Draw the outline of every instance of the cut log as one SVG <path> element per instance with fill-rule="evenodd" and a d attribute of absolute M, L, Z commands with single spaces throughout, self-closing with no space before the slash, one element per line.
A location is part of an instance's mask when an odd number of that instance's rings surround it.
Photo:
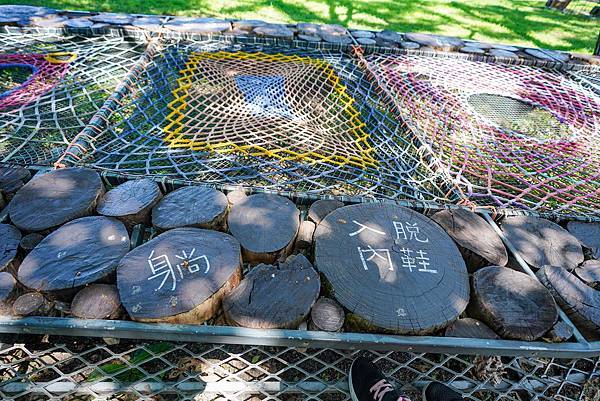
<path fill-rule="evenodd" d="M 77 293 L 74 298 L 71 305 L 71 314 L 76 317 L 86 319 L 118 319 L 122 313 L 121 305 L 117 288 L 115 285 L 103 284 L 94 284 L 84 288 Z"/>
<path fill-rule="evenodd" d="M 17 316 L 48 316 L 52 310 L 52 303 L 41 294 L 36 292 L 31 292 L 22 295 L 16 299 L 13 305 L 13 314 Z"/>
<path fill-rule="evenodd" d="M 352 313 L 352 322 L 362 319 L 360 327 L 406 334 L 426 334 L 441 329 L 457 318 L 464 310 L 469 300 L 469 285 L 466 267 L 458 249 L 452 239 L 435 223 L 426 217 L 407 208 L 391 204 L 358 204 L 337 209 L 332 212 L 319 224 L 315 233 L 315 265 L 327 280 L 336 300 Z"/>
<path fill-rule="evenodd" d="M 31 174 L 29 170 L 23 167 L 17 166 L 12 167 L 0 167 L 0 192 L 6 195 L 6 199 L 11 199 L 13 194 L 17 192 L 20 188 L 24 186 L 25 182 L 31 178 Z"/>
<path fill-rule="evenodd" d="M 104 279 L 108 278 L 114 274 L 117 264 L 128 251 L 130 246 L 128 233 L 123 223 L 115 219 L 101 216 L 91 216 L 78 219 L 66 224 L 43 239 L 24 259 L 19 269 L 18 280 L 26 287 L 37 291 L 44 292 L 70 290 Z"/>
<path fill-rule="evenodd" d="M 223 309 L 226 320 L 230 325 L 254 328 L 297 328 L 309 313 L 319 294 L 320 288 L 319 276 L 305 256 L 301 255 L 292 255 L 278 267 L 270 265 L 262 264 L 255 267 L 247 274 L 238 287 L 231 292 L 223 301 Z"/>
<path fill-rule="evenodd" d="M 66 168 L 52 171 L 35 177 L 17 192 L 8 206 L 9 215 L 13 223 L 23 231 L 44 231 L 58 226 L 80 217 L 92 214 L 95 209 L 97 202 L 104 193 L 104 187 L 100 177 L 95 171 L 79 168 Z"/>
<path fill-rule="evenodd" d="M 225 233 L 195 228 L 178 228 L 166 232 L 129 252 L 121 261 L 117 269 L 117 281 L 120 298 L 122 303 L 132 319 L 144 322 L 201 323 L 213 317 L 220 308 L 222 298 L 238 285 L 241 278 L 241 253 L 240 246 L 236 239 Z"/>
<path fill-rule="evenodd" d="M 127 181 L 106 193 L 100 200 L 97 207 L 97 211 L 99 214 L 111 217 L 115 217 L 122 221 L 130 228 L 137 224 L 146 224 L 150 223 L 150 217 L 152 209 L 163 196 L 157 183 L 149 178 Z"/>
<path fill-rule="evenodd" d="M 16 293 L 16 281 L 12 274 L 5 272 L 0 272 L 0 316 L 4 316 L 12 314 L 12 308 L 11 304 L 15 297 Z"/>
<path fill-rule="evenodd" d="M 564 342 L 569 340 L 573 335 L 573 331 L 572 327 L 563 321 L 558 321 L 555 325 L 544 337 L 545 340 L 551 342 Z"/>
<path fill-rule="evenodd" d="M 445 335 L 447 337 L 473 338 L 490 339 L 498 339 L 500 338 L 495 332 L 482 322 L 478 320 L 470 318 L 460 318 L 446 328 Z"/>
<path fill-rule="evenodd" d="M 336 209 L 344 206 L 343 202 L 335 200 L 317 200 L 310 206 L 308 214 L 308 218 L 312 221 L 317 225 L 330 213 Z"/>
<path fill-rule="evenodd" d="M 252 264 L 259 263 L 274 263 L 278 258 L 287 256 L 291 252 L 300 225 L 299 212 L 293 202 L 281 196 L 268 194 L 258 194 L 247 197 L 243 202 L 234 205 L 227 221 L 232 235 L 241 243 L 244 261 Z"/>
<path fill-rule="evenodd" d="M 227 194 L 227 198 L 230 205 L 231 206 L 232 206 L 239 203 L 243 201 L 248 197 L 246 193 L 243 189 L 237 189 L 233 191 L 232 191 Z"/>
<path fill-rule="evenodd" d="M 311 320 L 309 326 L 310 330 L 316 330 L 334 332 L 339 332 L 343 327 L 345 319 L 345 313 L 342 307 L 333 299 L 322 297 L 314 305 L 311 310 Z"/>
<path fill-rule="evenodd" d="M 595 258 L 600 259 L 600 222 L 589 222 L 571 221 L 567 223 L 567 230 L 578 239 L 583 246 L 589 249 Z"/>
<path fill-rule="evenodd" d="M 37 233 L 32 233 L 26 235 L 22 237 L 20 242 L 19 245 L 21 249 L 27 253 L 28 253 L 32 250 L 44 239 L 44 235 Z"/>
<path fill-rule="evenodd" d="M 469 272 L 472 273 L 483 267 L 491 265 L 505 266 L 508 261 L 508 255 L 505 247 L 501 239 L 487 222 L 481 217 L 470 211 L 462 209 L 455 210 L 446 210 L 435 213 L 432 217 L 454 240 L 457 244 L 466 263 Z"/>
<path fill-rule="evenodd" d="M 568 271 L 555 266 L 547 266 L 536 273 L 540 280 L 551 292 L 557 302 L 574 323 L 585 330 L 597 333 L 600 328 L 600 291 L 594 289 L 588 286 L 580 280 L 573 274 Z"/>
<path fill-rule="evenodd" d="M 472 295 L 468 310 L 468 314 L 484 322 L 503 338 L 531 341 L 539 338 L 551 329 L 558 319 L 558 314 L 556 304 L 549 291 L 535 279 L 526 274 L 504 267 L 490 266 L 479 270 L 472 275 Z"/>
<path fill-rule="evenodd" d="M 600 283 L 600 260 L 587 260 L 578 268 L 574 270 L 575 274 L 588 285 L 592 286 Z"/>
<path fill-rule="evenodd" d="M 6 224 L 0 224 L 0 271 L 7 270 L 15 272 L 18 265 L 17 253 L 19 244 L 21 239 L 21 233 L 16 227 Z"/>
<path fill-rule="evenodd" d="M 221 192 L 212 188 L 197 186 L 191 186 L 178 189 L 168 194 L 160 200 L 152 210 L 152 224 L 160 230 L 166 230 L 183 227 L 193 227 L 219 230 L 224 229 L 224 225 L 228 210 L 228 204 L 227 197 Z"/>
<path fill-rule="evenodd" d="M 536 269 L 540 268 L 546 265 L 556 265 L 571 270 L 583 262 L 584 258 L 582 248 L 578 240 L 566 230 L 557 224 L 545 219 L 527 216 L 506 217 L 502 222 L 501 228 L 506 237 L 515 247 L 517 251 L 529 265 Z"/>
<path fill-rule="evenodd" d="M 302 221 L 300 224 L 298 234 L 296 239 L 296 243 L 295 248 L 299 250 L 303 250 L 308 249 L 312 246 L 313 238 L 316 227 L 315 223 L 310 221 Z"/>

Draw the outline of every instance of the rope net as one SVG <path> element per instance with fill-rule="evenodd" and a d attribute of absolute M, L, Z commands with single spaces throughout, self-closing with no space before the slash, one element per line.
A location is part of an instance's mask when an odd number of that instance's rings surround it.
<path fill-rule="evenodd" d="M 595 214 L 600 206 L 600 95 L 582 80 L 570 78 L 563 73 L 520 65 L 492 64 L 453 58 L 399 55 L 373 55 L 366 60 L 375 79 L 386 91 L 392 100 L 399 115 L 430 151 L 462 193 L 470 202 L 510 208 L 517 207 L 531 210 Z"/>
<path fill-rule="evenodd" d="M 418 140 L 393 117 L 376 92 L 376 87 L 353 61 L 342 53 L 321 50 L 206 41 L 198 42 L 175 41 L 167 43 L 148 63 L 145 69 L 130 82 L 129 91 L 107 118 L 108 124 L 100 134 L 87 132 L 88 148 L 94 150 L 83 155 L 80 163 L 100 169 L 115 171 L 125 174 L 163 176 L 226 186 L 238 185 L 322 195 L 338 195 L 400 199 L 447 201 L 456 198 L 443 174 L 435 171 Z"/>
<path fill-rule="evenodd" d="M 73 139 L 86 125 L 145 49 L 143 45 L 120 37 L 86 37 L 74 35 L 65 36 L 46 33 L 22 34 L 2 33 L 0 40 L 0 162 L 10 164 L 33 165 L 51 165 L 62 154 Z"/>

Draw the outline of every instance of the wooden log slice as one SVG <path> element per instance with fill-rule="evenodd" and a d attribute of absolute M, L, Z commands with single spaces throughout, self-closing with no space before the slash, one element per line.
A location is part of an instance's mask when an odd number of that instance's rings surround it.
<path fill-rule="evenodd" d="M 245 200 L 248 196 L 244 190 L 242 189 L 237 189 L 233 191 L 232 191 L 227 194 L 227 198 L 230 205 L 231 206 L 232 206 Z"/>
<path fill-rule="evenodd" d="M 311 321 L 308 327 L 312 330 L 317 330 L 333 332 L 339 332 L 343 327 L 345 319 L 345 313 L 342 307 L 333 299 L 324 297 L 319 298 L 311 310 Z"/>
<path fill-rule="evenodd" d="M 222 298 L 241 281 L 241 253 L 240 246 L 236 239 L 225 233 L 195 228 L 178 228 L 166 232 L 129 252 L 121 261 L 117 269 L 117 283 L 121 302 L 133 320 L 147 322 L 200 323 L 214 316 L 220 307 Z"/>
<path fill-rule="evenodd" d="M 256 194 L 249 197 L 232 207 L 228 220 L 229 229 L 234 237 L 240 242 L 245 263 L 273 263 L 280 257 L 286 257 L 291 251 L 300 225 L 299 211 L 291 200 L 277 195 L 267 194 Z"/>
<path fill-rule="evenodd" d="M 482 322 L 478 320 L 470 318 L 462 318 L 457 320 L 445 329 L 445 336 L 448 337 L 472 338 L 491 339 L 498 339 L 500 338 L 495 332 Z"/>
<path fill-rule="evenodd" d="M 127 181 L 106 193 L 100 200 L 97 207 L 97 213 L 111 217 L 115 217 L 124 222 L 128 227 L 132 227 L 137 224 L 149 223 L 151 211 L 155 204 L 162 198 L 162 194 L 157 183 L 149 178 Z"/>
<path fill-rule="evenodd" d="M 154 207 L 152 211 L 152 224 L 157 228 L 161 230 L 167 230 L 182 227 L 192 227 L 212 229 L 223 229 L 228 209 L 228 204 L 227 197 L 221 192 L 212 188 L 197 186 L 191 186 L 178 189 L 164 196 Z"/>
<path fill-rule="evenodd" d="M 27 253 L 34 249 L 44 238 L 44 235 L 37 233 L 32 233 L 26 235 L 22 237 L 20 242 L 19 245 L 21 249 Z"/>
<path fill-rule="evenodd" d="M 308 249 L 312 246 L 313 238 L 316 227 L 315 222 L 305 220 L 301 222 L 299 228 L 296 240 L 295 248 L 299 250 L 303 250 Z"/>
<path fill-rule="evenodd" d="M 19 269 L 18 280 L 28 288 L 43 292 L 70 290 L 107 278 L 113 274 L 119 261 L 129 250 L 130 245 L 128 233 L 123 223 L 115 219 L 101 216 L 90 216 L 75 220 L 64 225 L 44 238 L 24 259 Z"/>
<path fill-rule="evenodd" d="M 310 206 L 308 214 L 308 218 L 316 224 L 318 225 L 326 216 L 334 210 L 344 206 L 343 202 L 336 200 L 328 200 L 317 200 Z"/>
<path fill-rule="evenodd" d="M 14 226 L 6 224 L 0 224 L 0 271 L 5 270 L 15 270 L 17 262 L 18 264 L 17 255 L 18 248 L 21 238 L 21 232 Z"/>
<path fill-rule="evenodd" d="M 583 246 L 591 250 L 592 254 L 595 258 L 600 259 L 600 222 L 589 222 L 571 221 L 567 223 L 567 230 L 578 239 Z"/>
<path fill-rule="evenodd" d="M 17 316 L 48 316 L 52 310 L 52 303 L 41 294 L 37 292 L 31 292 L 22 295 L 16 299 L 13 305 L 13 314 Z"/>
<path fill-rule="evenodd" d="M 592 331 L 596 331 L 600 330 L 600 291 L 594 289 L 588 286 L 580 280 L 573 274 L 568 271 L 556 266 L 547 266 L 536 273 L 540 280 L 550 291 L 558 303 L 572 321 L 585 330 Z"/>
<path fill-rule="evenodd" d="M 579 240 L 557 224 L 545 219 L 528 216 L 506 217 L 502 222 L 501 228 L 506 237 L 515 247 L 517 251 L 531 267 L 538 269 L 546 265 L 554 265 L 569 269 L 573 269 L 585 260 Z"/>
<path fill-rule="evenodd" d="M 361 204 L 348 206 L 334 210 L 319 225 L 315 233 L 315 265 L 327 280 L 336 299 L 355 316 L 364 321 L 372 327 L 398 333 L 413 334 L 427 334 L 442 328 L 457 318 L 464 311 L 469 299 L 468 273 L 459 251 L 452 239 L 435 223 L 426 217 L 407 208 L 389 204 Z"/>
<path fill-rule="evenodd" d="M 5 272 L 0 272 L 0 316 L 4 316 L 12 314 L 12 308 L 11 304 L 16 294 L 16 281 L 12 274 Z"/>
<path fill-rule="evenodd" d="M 532 341 L 538 339 L 554 326 L 558 318 L 556 304 L 549 291 L 535 279 L 526 274 L 505 267 L 493 266 L 488 266 L 474 273 L 472 277 L 472 295 L 468 310 L 468 314 L 484 322 L 503 338 Z"/>
<path fill-rule="evenodd" d="M 309 313 L 319 294 L 320 288 L 319 276 L 305 256 L 301 255 L 292 255 L 278 267 L 270 265 L 262 264 L 255 267 L 247 274 L 238 287 L 225 297 L 223 304 L 224 315 L 228 323 L 235 326 L 258 328 L 297 328 Z"/>
<path fill-rule="evenodd" d="M 27 181 L 31 178 L 31 174 L 29 170 L 23 167 L 17 166 L 13 166 L 9 167 L 0 167 L 0 192 L 9 195 L 8 198 L 13 194 L 19 190 L 24 184 Z"/>
<path fill-rule="evenodd" d="M 439 224 L 454 240 L 457 244 L 466 263 L 469 272 L 474 272 L 480 268 L 490 265 L 506 266 L 508 259 L 508 255 L 505 247 L 501 239 L 489 224 L 481 217 L 470 211 L 462 209 L 455 210 L 445 210 L 434 214 L 431 218 Z"/>
<path fill-rule="evenodd" d="M 97 202 L 104 193 L 104 186 L 98 173 L 92 170 L 80 168 L 66 168 L 52 171 L 35 177 L 17 192 L 8 206 L 9 215 L 13 223 L 23 231 L 44 231 L 63 224 L 74 219 L 92 214 L 95 209 Z"/>
<path fill-rule="evenodd" d="M 550 342 L 564 342 L 569 340 L 573 336 L 574 332 L 571 326 L 566 323 L 562 321 L 558 321 L 554 326 L 549 332 L 544 335 L 544 339 Z"/>
<path fill-rule="evenodd" d="M 588 285 L 592 285 L 600 283 L 600 260 L 587 260 L 578 268 L 574 270 L 575 274 Z"/>
<path fill-rule="evenodd" d="M 102 284 L 94 284 L 81 289 L 75 296 L 71 304 L 71 314 L 76 317 L 86 319 L 116 319 L 120 317 L 122 310 L 116 285 Z"/>

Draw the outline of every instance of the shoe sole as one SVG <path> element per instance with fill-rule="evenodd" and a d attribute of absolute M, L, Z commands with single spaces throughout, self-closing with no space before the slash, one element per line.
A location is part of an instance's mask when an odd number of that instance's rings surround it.
<path fill-rule="evenodd" d="M 350 368 L 349 375 L 348 373 L 349 390 L 351 398 L 352 401 L 360 401 L 356 395 L 353 388 L 352 377 L 352 372 L 353 366 L 355 361 L 353 361 Z"/>

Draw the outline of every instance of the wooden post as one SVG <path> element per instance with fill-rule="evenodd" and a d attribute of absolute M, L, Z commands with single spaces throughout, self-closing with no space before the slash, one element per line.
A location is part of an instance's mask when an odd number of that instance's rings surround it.
<path fill-rule="evenodd" d="M 16 281 L 12 274 L 5 272 L 0 272 L 0 316 L 11 315 L 12 313 L 12 303 L 16 295 Z"/>
<path fill-rule="evenodd" d="M 238 285 L 241 278 L 241 252 L 239 242 L 230 235 L 221 232 L 194 228 L 177 228 L 166 232 L 129 252 L 120 262 L 117 268 L 117 284 L 121 301 L 132 319 L 144 322 L 201 323 L 213 317 L 220 307 L 222 298 Z"/>
<path fill-rule="evenodd" d="M 327 215 L 318 226 L 315 235 L 315 265 L 326 279 L 335 299 L 351 313 L 350 322 L 363 328 L 407 334 L 426 334 L 441 329 L 459 317 L 466 307 L 469 296 L 468 274 L 463 260 L 458 249 L 451 238 L 435 223 L 426 217 L 407 208 L 391 204 L 359 204 L 339 208 Z"/>
<path fill-rule="evenodd" d="M 94 284 L 83 288 L 77 293 L 74 298 L 71 305 L 71 314 L 76 317 L 86 319 L 118 319 L 122 313 L 122 309 L 119 297 L 118 291 L 115 285 L 103 284 Z"/>
<path fill-rule="evenodd" d="M 334 210 L 344 206 L 343 202 L 335 200 L 317 200 L 310 206 L 308 214 L 308 218 L 316 224 L 318 225 L 326 216 Z"/>
<path fill-rule="evenodd" d="M 32 250 L 44 239 L 44 235 L 37 233 L 32 233 L 24 236 L 21 239 L 19 246 L 25 253 L 29 253 Z"/>
<path fill-rule="evenodd" d="M 127 181 L 106 193 L 100 200 L 97 207 L 97 213 L 110 217 L 115 217 L 122 221 L 130 229 L 137 224 L 148 224 L 150 221 L 150 213 L 155 204 L 162 198 L 162 194 L 157 183 L 149 178 Z"/>
<path fill-rule="evenodd" d="M 311 310 L 311 317 L 309 325 L 309 330 L 317 330 L 333 332 L 340 332 L 345 322 L 345 313 L 342 307 L 333 299 L 322 297 L 314 305 Z"/>
<path fill-rule="evenodd" d="M 223 301 L 224 316 L 230 325 L 254 328 L 263 328 L 296 329 L 309 313 L 319 294 L 320 288 L 319 276 L 305 256 L 301 255 L 292 255 L 278 267 L 270 265 L 261 264 L 252 268 L 239 285 Z"/>
<path fill-rule="evenodd" d="M 52 310 L 52 303 L 41 294 L 36 292 L 31 292 L 22 295 L 16 299 L 13 305 L 13 314 L 17 316 L 48 316 Z"/>
<path fill-rule="evenodd" d="M 31 174 L 28 169 L 23 167 L 15 166 L 13 167 L 0 167 L 0 192 L 8 201 L 12 198 L 15 192 L 16 192 L 31 178 Z"/>
<path fill-rule="evenodd" d="M 567 224 L 567 230 L 580 241 L 581 245 L 588 249 L 592 256 L 597 259 L 600 259 L 600 223 L 596 222 L 569 221 Z"/>
<path fill-rule="evenodd" d="M 478 320 L 470 318 L 461 318 L 452 323 L 451 325 L 446 328 L 445 335 L 447 337 L 476 338 L 496 339 L 500 338 L 495 332 L 482 322 Z"/>
<path fill-rule="evenodd" d="M 569 325 L 562 321 L 558 321 L 554 326 L 549 332 L 544 335 L 544 339 L 550 342 L 564 342 L 569 340 L 573 335 L 573 328 Z"/>
<path fill-rule="evenodd" d="M 597 286 L 600 282 L 600 260 L 587 260 L 578 268 L 574 270 L 575 274 L 584 282 L 590 286 L 593 287 Z"/>
<path fill-rule="evenodd" d="M 18 247 L 21 240 L 21 233 L 16 227 L 6 224 L 0 224 L 0 272 L 5 270 L 16 273 L 19 262 L 17 255 Z"/>

